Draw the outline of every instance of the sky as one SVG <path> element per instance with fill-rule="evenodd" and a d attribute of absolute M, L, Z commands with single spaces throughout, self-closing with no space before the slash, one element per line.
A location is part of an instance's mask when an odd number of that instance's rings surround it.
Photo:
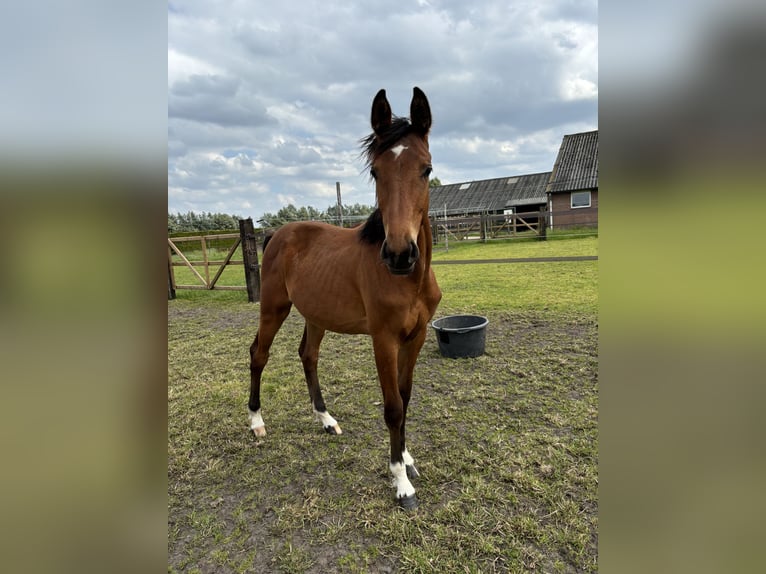
<path fill-rule="evenodd" d="M 462 0 L 403 0 L 394 4 L 368 0 L 234 1 L 172 0 L 168 5 L 168 211 L 220 212 L 258 219 L 289 204 L 325 209 L 336 202 L 336 182 L 340 182 L 343 204 L 375 204 L 374 187 L 359 156 L 359 140 L 369 134 L 371 101 L 379 89 L 385 89 L 395 115 L 408 116 L 413 86 L 421 87 L 429 99 L 433 117 L 430 144 L 435 176 L 444 184 L 551 171 L 563 135 L 598 129 L 598 8 L 596 0 L 539 0 L 466 2 Z"/>

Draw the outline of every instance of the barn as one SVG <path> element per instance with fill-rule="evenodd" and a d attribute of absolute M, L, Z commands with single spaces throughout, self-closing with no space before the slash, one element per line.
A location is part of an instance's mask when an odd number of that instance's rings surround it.
<path fill-rule="evenodd" d="M 505 229 L 514 237 L 519 230 L 544 234 L 544 228 L 563 229 L 578 227 L 596 227 L 598 223 L 598 130 L 564 135 L 552 171 L 443 185 L 430 188 L 429 216 L 443 228 L 461 238 L 496 236 Z"/>
<path fill-rule="evenodd" d="M 542 214 L 546 207 L 546 186 L 551 172 L 522 175 L 444 185 L 431 188 L 429 214 L 435 226 L 434 240 L 439 240 L 446 233 L 458 239 L 478 238 L 482 239 L 515 236 L 520 233 L 539 233 L 544 230 L 546 223 Z"/>
<path fill-rule="evenodd" d="M 444 217 L 445 211 L 448 217 L 486 214 L 505 214 L 529 212 L 538 212 L 547 205 L 546 186 L 552 172 L 514 176 L 444 185 L 431 188 L 429 214 L 433 217 Z"/>
<path fill-rule="evenodd" d="M 597 226 L 598 216 L 598 130 L 564 135 L 546 190 L 550 215 L 549 226 L 553 229 L 558 229 L 585 226 Z"/>

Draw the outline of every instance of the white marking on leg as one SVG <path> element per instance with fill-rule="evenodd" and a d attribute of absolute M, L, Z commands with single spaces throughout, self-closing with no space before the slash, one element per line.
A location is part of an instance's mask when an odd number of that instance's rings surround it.
<path fill-rule="evenodd" d="M 419 472 L 415 466 L 413 457 L 409 453 L 405 447 L 405 449 L 402 454 L 404 464 L 407 471 L 408 478 L 412 479 L 417 478 L 420 476 Z"/>
<path fill-rule="evenodd" d="M 316 417 L 321 423 L 325 429 L 329 427 L 334 429 L 337 435 L 343 434 L 339 426 L 336 420 L 330 415 L 328 411 L 320 412 L 314 409 L 314 413 Z"/>
<path fill-rule="evenodd" d="M 250 422 L 250 427 L 256 436 L 265 436 L 266 434 L 265 426 L 260 409 L 258 411 L 254 412 L 249 409 L 248 410 Z"/>
<path fill-rule="evenodd" d="M 396 159 L 398 159 L 400 155 L 404 150 L 408 149 L 408 146 L 404 146 L 403 144 L 400 144 L 390 149 L 392 150 L 389 150 L 395 155 Z"/>
<path fill-rule="evenodd" d="M 402 463 L 390 463 L 390 469 L 394 478 L 393 485 L 396 489 L 396 494 L 397 498 L 402 498 L 411 496 L 415 494 L 415 489 L 407 477 L 405 465 Z"/>

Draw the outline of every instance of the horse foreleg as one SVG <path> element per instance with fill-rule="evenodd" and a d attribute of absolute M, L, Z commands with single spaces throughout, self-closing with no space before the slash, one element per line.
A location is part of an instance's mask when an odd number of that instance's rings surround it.
<path fill-rule="evenodd" d="M 390 459 L 389 468 L 394 478 L 394 486 L 396 490 L 396 500 L 400 507 L 409 510 L 417 508 L 418 503 L 414 488 L 408 477 L 404 456 L 403 443 L 404 402 L 399 387 L 398 362 L 399 344 L 393 341 L 383 341 L 373 338 L 374 354 L 384 400 L 384 418 L 390 434 Z"/>
<path fill-rule="evenodd" d="M 303 335 L 299 349 L 299 353 L 303 366 L 313 411 L 323 426 L 324 430 L 330 434 L 341 435 L 342 431 L 337 422 L 327 411 L 321 392 L 319 384 L 317 370 L 319 347 L 324 336 L 325 330 L 307 321 L 305 325 Z"/>
<path fill-rule="evenodd" d="M 406 443 L 406 421 L 408 405 L 410 400 L 413 380 L 414 369 L 420 351 L 425 340 L 427 329 L 422 329 L 413 339 L 402 345 L 399 351 L 398 362 L 398 380 L 399 392 L 402 398 L 403 411 L 400 437 L 401 443 L 402 458 L 405 465 L 407 477 L 410 479 L 418 478 L 420 474 L 415 466 L 413 458 L 408 451 Z"/>

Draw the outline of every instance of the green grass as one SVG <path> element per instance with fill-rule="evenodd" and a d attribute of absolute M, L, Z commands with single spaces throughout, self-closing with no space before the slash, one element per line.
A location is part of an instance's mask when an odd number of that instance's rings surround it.
<path fill-rule="evenodd" d="M 327 436 L 313 420 L 297 350 L 303 321 L 294 310 L 277 336 L 263 380 L 262 397 L 268 437 L 256 440 L 247 429 L 248 349 L 257 328 L 258 304 L 248 304 L 243 292 L 179 292 L 179 299 L 168 302 L 168 392 L 169 572 L 595 572 L 597 568 L 598 411 L 596 293 L 595 262 L 510 264 L 489 285 L 475 279 L 485 265 L 435 266 L 445 296 L 436 316 L 470 310 L 489 316 L 486 353 L 475 359 L 451 360 L 440 357 L 435 338 L 430 332 L 418 363 L 408 422 L 408 443 L 422 476 L 414 482 L 421 504 L 415 513 L 396 510 L 387 466 L 388 444 L 370 338 L 327 334 L 320 355 L 319 374 L 328 409 L 344 429 L 342 436 Z M 570 275 L 582 276 L 576 289 Z"/>
<path fill-rule="evenodd" d="M 586 255 L 598 255 L 598 237 L 594 236 L 578 237 L 568 237 L 562 236 L 554 240 L 540 241 L 536 239 L 528 240 L 497 240 L 484 243 L 477 241 L 452 242 L 447 246 L 442 242 L 435 245 L 433 255 L 434 261 L 445 260 L 485 259 L 510 258 L 543 257 L 577 256 Z"/>
<path fill-rule="evenodd" d="M 478 312 L 482 310 L 501 310 L 579 311 L 596 312 L 598 261 L 577 262 L 561 262 L 545 265 L 537 263 L 491 264 L 472 265 L 468 268 L 448 265 L 434 265 L 434 271 L 444 294 L 441 309 L 448 308 L 461 312 Z M 483 243 L 473 241 L 450 244 L 448 251 L 442 243 L 434 246 L 433 261 L 598 255 L 598 236 L 587 236 L 550 241 L 537 241 L 501 240 Z M 180 299 L 234 301 L 246 300 L 246 292 L 177 290 L 177 295 Z M 217 285 L 245 285 L 244 272 L 240 264 L 226 267 Z M 177 284 L 195 285 L 201 284 L 186 266 L 174 268 Z M 225 252 L 210 251 L 209 260 L 223 260 Z M 241 260 L 239 248 L 232 259 Z M 210 267 L 211 278 L 218 269 Z M 197 267 L 198 272 L 204 275 L 201 267 Z M 200 254 L 195 260 L 201 260 Z"/>
<path fill-rule="evenodd" d="M 598 268 L 597 261 L 578 261 L 574 262 L 454 265 L 440 265 L 432 267 L 443 293 L 443 299 L 437 314 L 441 314 L 445 311 L 465 313 L 499 312 L 503 311 L 524 312 L 532 310 L 543 312 L 585 312 L 595 314 L 597 310 L 597 286 Z"/>

